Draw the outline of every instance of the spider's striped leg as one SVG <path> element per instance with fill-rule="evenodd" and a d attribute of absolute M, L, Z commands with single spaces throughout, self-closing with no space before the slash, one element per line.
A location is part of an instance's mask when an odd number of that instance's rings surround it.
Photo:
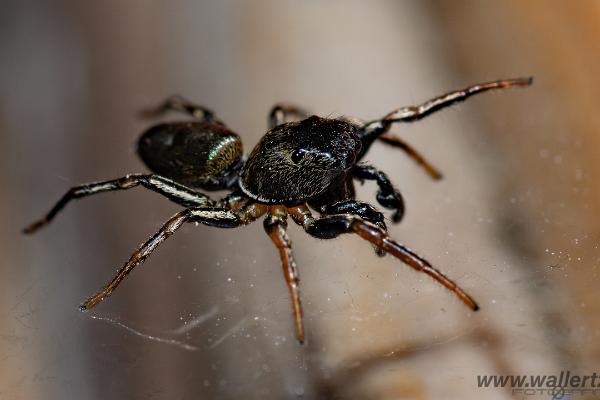
<path fill-rule="evenodd" d="M 301 303 L 299 295 L 299 278 L 291 247 L 291 242 L 287 234 L 287 212 L 284 206 L 274 206 L 269 209 L 267 216 L 264 221 L 264 228 L 267 233 L 277 248 L 279 252 L 284 275 L 291 296 L 297 340 L 302 344 L 305 339 Z"/>
<path fill-rule="evenodd" d="M 366 123 L 361 127 L 359 132 L 363 145 L 362 156 L 366 153 L 371 144 L 382 135 L 388 132 L 392 124 L 398 122 L 413 122 L 419 120 L 428 116 L 435 112 L 459 102 L 461 102 L 474 95 L 491 90 L 511 88 L 514 87 L 526 87 L 532 84 L 532 77 L 527 78 L 521 78 L 500 80 L 473 85 L 463 89 L 450 92 L 427 101 L 419 105 L 402 107 L 389 113 L 382 118 Z"/>
<path fill-rule="evenodd" d="M 432 179 L 437 180 L 442 179 L 442 173 L 430 163 L 415 149 L 407 143 L 400 138 L 391 134 L 388 133 L 381 135 L 378 139 L 387 144 L 393 147 L 399 148 L 402 150 L 420 166 L 425 169 L 425 170 Z"/>
<path fill-rule="evenodd" d="M 309 112 L 300 107 L 287 103 L 279 103 L 273 106 L 269 114 L 269 128 L 273 128 L 283 123 L 288 122 L 293 118 L 301 120 L 306 118 L 309 116 Z"/>
<path fill-rule="evenodd" d="M 164 224 L 162 228 L 146 241 L 130 258 L 122 267 L 111 281 L 99 292 L 84 302 L 79 308 L 83 311 L 88 310 L 110 295 L 127 275 L 137 266 L 143 263 L 154 250 L 185 223 L 192 222 L 201 223 L 210 226 L 222 228 L 234 228 L 251 222 L 258 218 L 266 212 L 266 207 L 256 204 L 251 204 L 236 212 L 221 208 L 190 208 L 177 213 Z"/>
<path fill-rule="evenodd" d="M 141 185 L 166 197 L 170 200 L 185 207 L 207 207 L 214 206 L 215 202 L 205 195 L 173 181 L 158 175 L 131 174 L 122 178 L 111 180 L 85 184 L 71 188 L 56 204 L 48 213 L 45 217 L 27 226 L 23 231 L 27 234 L 31 234 L 50 222 L 64 207 L 68 203 L 72 200 L 96 194 L 110 191 L 125 190 Z"/>
<path fill-rule="evenodd" d="M 449 289 L 471 309 L 476 311 L 480 308 L 473 299 L 451 280 L 435 268 L 427 261 L 406 247 L 392 240 L 383 229 L 356 216 L 348 214 L 332 215 L 315 219 L 305 205 L 288 209 L 295 222 L 304 227 L 305 231 L 314 237 L 325 239 L 334 238 L 344 233 L 354 233 L 396 257 L 414 269 L 425 273 Z"/>
<path fill-rule="evenodd" d="M 141 116 L 147 118 L 160 116 L 169 111 L 177 111 L 188 114 L 200 120 L 206 121 L 210 121 L 214 119 L 214 112 L 211 110 L 196 104 L 178 95 L 174 95 L 169 97 L 157 107 L 145 109 L 140 112 Z"/>
<path fill-rule="evenodd" d="M 379 188 L 376 197 L 377 200 L 380 205 L 388 209 L 394 210 L 392 217 L 393 222 L 396 223 L 400 222 L 404 214 L 405 207 L 403 198 L 400 192 L 396 190 L 385 173 L 371 166 L 363 164 L 359 164 L 354 166 L 351 173 L 353 177 L 362 181 L 367 180 L 375 180 Z"/>

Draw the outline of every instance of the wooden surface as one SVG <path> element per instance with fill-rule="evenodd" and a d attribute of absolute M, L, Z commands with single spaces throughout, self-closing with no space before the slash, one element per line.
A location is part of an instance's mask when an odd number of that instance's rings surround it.
<path fill-rule="evenodd" d="M 61 2 L 33 7 L 15 1 L 5 4 L 0 31 L 0 145 L 4 150 L 0 162 L 1 275 L 0 398 L 21 399 L 109 398 L 204 399 L 334 398 L 361 399 L 510 398 L 510 391 L 476 388 L 477 374 L 552 374 L 566 369 L 591 374 L 600 355 L 598 297 L 599 229 L 598 210 L 599 94 L 597 73 L 599 8 L 596 2 L 528 1 L 368 2 L 119 2 L 96 3 Z M 422 121 L 393 129 L 442 170 L 445 179 L 435 183 L 400 152 L 381 145 L 374 147 L 367 160 L 387 172 L 406 197 L 406 220 L 390 229 L 391 235 L 419 252 L 475 296 L 483 308 L 475 315 L 438 285 L 389 257 L 377 258 L 369 245 L 354 237 L 318 242 L 294 227 L 290 231 L 300 272 L 308 340 L 303 348 L 294 343 L 290 303 L 276 253 L 260 223 L 235 231 L 189 226 L 170 239 L 107 300 L 88 316 L 79 313 L 76 305 L 106 282 L 137 245 L 179 208 L 142 189 L 100 196 L 73 204 L 49 227 L 33 237 L 19 236 L 19 229 L 45 211 L 71 185 L 145 170 L 132 149 L 137 135 L 151 122 L 136 119 L 136 111 L 176 92 L 207 105 L 243 137 L 247 151 L 265 131 L 268 107 L 281 100 L 295 102 L 325 116 L 351 115 L 368 119 L 478 81 L 533 74 L 533 88 L 484 95 Z M 359 188 L 359 197 L 374 204 L 374 184 Z M 149 336 L 186 343 L 196 350 L 154 340 Z"/>

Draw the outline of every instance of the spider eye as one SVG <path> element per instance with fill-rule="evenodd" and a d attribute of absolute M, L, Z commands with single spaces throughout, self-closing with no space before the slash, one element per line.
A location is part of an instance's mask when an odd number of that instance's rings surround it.
<path fill-rule="evenodd" d="M 292 163 L 293 161 L 296 165 L 297 164 L 304 158 L 306 151 L 305 151 L 301 149 L 300 150 L 296 150 L 292 153 L 291 157 Z"/>

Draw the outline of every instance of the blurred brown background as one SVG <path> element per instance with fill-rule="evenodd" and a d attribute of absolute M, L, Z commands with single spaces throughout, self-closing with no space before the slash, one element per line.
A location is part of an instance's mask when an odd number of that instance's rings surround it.
<path fill-rule="evenodd" d="M 598 369 L 600 354 L 599 203 L 600 107 L 600 3 L 596 1 L 514 1 L 304 1 L 200 1 L 3 2 L 0 15 L 0 220 L 0 286 L 0 399 L 248 399 L 315 398 L 365 399 L 510 398 L 509 390 L 477 388 L 477 374 L 551 374 L 566 370 L 588 375 Z M 445 173 L 444 181 L 433 182 L 400 152 L 377 144 L 368 160 L 388 173 L 408 201 L 406 220 L 390 229 L 393 236 L 421 253 L 475 296 L 483 309 L 474 315 L 440 286 L 391 258 L 377 259 L 368 245 L 353 237 L 318 242 L 294 227 L 290 229 L 301 274 L 308 342 L 303 348 L 295 344 L 289 300 L 276 253 L 259 222 L 236 231 L 187 226 L 170 239 L 105 302 L 85 316 L 76 309 L 80 301 L 104 285 L 133 250 L 179 208 L 143 188 L 93 197 L 69 206 L 52 225 L 30 238 L 19 234 L 22 226 L 43 214 L 71 185 L 144 171 L 132 148 L 137 136 L 152 121 L 140 121 L 135 112 L 176 92 L 214 109 L 243 138 L 248 151 L 264 132 L 270 105 L 283 100 L 298 103 L 321 115 L 376 118 L 399 106 L 418 103 L 446 91 L 490 79 L 534 75 L 532 88 L 483 95 L 415 124 L 394 128 Z M 358 191 L 361 198 L 373 203 L 375 187 L 369 183 Z"/>

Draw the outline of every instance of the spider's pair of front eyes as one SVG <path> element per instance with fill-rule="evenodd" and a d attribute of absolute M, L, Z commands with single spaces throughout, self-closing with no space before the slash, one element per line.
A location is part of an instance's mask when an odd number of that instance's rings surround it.
<path fill-rule="evenodd" d="M 322 153 L 308 150 L 304 149 L 297 149 L 292 153 L 290 157 L 291 161 L 295 164 L 299 164 L 303 159 L 309 156 L 312 160 L 316 162 L 323 161 L 329 161 L 333 157 L 328 153 Z"/>
<path fill-rule="evenodd" d="M 307 152 L 305 149 L 297 149 L 299 150 L 295 150 L 291 155 L 291 161 L 296 164 L 300 163 L 304 158 Z"/>

